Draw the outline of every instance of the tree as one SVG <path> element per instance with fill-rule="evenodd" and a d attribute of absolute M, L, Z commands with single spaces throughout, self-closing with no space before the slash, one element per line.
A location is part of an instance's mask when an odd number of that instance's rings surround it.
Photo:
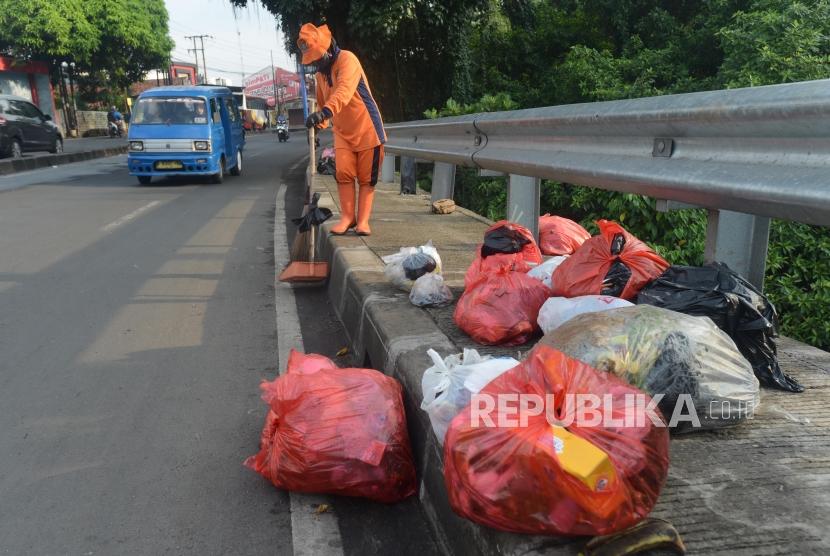
<path fill-rule="evenodd" d="M 286 46 L 292 52 L 296 52 L 295 42 L 301 25 L 307 22 L 328 24 L 339 45 L 357 54 L 369 79 L 373 93 L 387 121 L 417 117 L 427 108 L 440 105 L 455 92 L 469 91 L 466 29 L 475 24 L 488 2 L 484 0 L 444 0 L 429 2 L 414 0 L 391 0 L 380 2 L 373 0 L 261 0 L 262 4 L 277 17 L 286 37 Z M 231 0 L 235 5 L 244 6 L 249 0 Z"/>
<path fill-rule="evenodd" d="M 0 52 L 24 59 L 34 59 L 47 60 L 58 57 L 78 62 L 88 59 L 100 43 L 100 31 L 87 17 L 87 0 L 0 0 Z"/>
<path fill-rule="evenodd" d="M 123 89 L 136 81 L 140 81 L 149 70 L 168 66 L 173 43 L 168 34 L 167 13 L 163 0 L 89 0 L 87 7 L 89 20 L 95 22 L 99 29 L 100 43 L 84 66 L 90 77 Z"/>
<path fill-rule="evenodd" d="M 174 44 L 168 35 L 166 8 L 161 0 L 0 0 L 0 51 L 21 59 L 75 62 L 81 83 L 90 87 L 112 87 L 123 90 L 132 82 L 140 80 L 148 70 L 166 66 Z"/>
<path fill-rule="evenodd" d="M 742 87 L 826 78 L 830 77 L 830 2 L 822 0 L 808 2 L 787 0 L 759 0 L 753 3 L 750 10 L 736 13 L 733 22 L 718 33 L 725 55 L 720 74 L 722 83 L 729 87 Z"/>

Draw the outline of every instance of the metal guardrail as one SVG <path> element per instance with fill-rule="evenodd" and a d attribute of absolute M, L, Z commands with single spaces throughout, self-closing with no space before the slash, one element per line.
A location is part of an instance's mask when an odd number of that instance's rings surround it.
<path fill-rule="evenodd" d="M 800 83 L 490 113 L 386 125 L 388 153 L 445 164 L 476 167 L 484 171 L 510 174 L 507 215 L 535 230 L 538 214 L 539 178 L 638 194 L 710 209 L 706 260 L 724 260 L 756 284 L 762 285 L 770 217 L 830 226 L 830 79 Z M 452 180 L 444 178 L 434 184 L 433 197 L 452 197 Z M 395 156 L 389 156 L 385 173 L 387 177 Z M 675 204 L 662 202 L 660 206 L 673 209 Z M 436 174 L 447 175 L 446 168 Z"/>

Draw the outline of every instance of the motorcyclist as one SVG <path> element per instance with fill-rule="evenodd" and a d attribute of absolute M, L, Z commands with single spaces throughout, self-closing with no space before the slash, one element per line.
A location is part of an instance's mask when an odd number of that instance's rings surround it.
<path fill-rule="evenodd" d="M 379 109 L 370 91 L 367 78 L 357 57 L 352 52 L 339 49 L 326 25 L 316 26 L 307 22 L 301 29 L 297 43 L 302 53 L 302 64 L 316 66 L 317 102 L 320 110 L 311 114 L 306 121 L 306 127 L 326 128 L 331 120 L 333 128 L 336 164 L 336 178 L 341 211 L 341 221 L 331 228 L 330 232 L 337 235 L 346 233 L 353 226 L 358 235 L 371 235 L 369 224 L 379 167 L 383 160 L 386 137 Z M 355 179 L 358 183 L 358 210 L 355 212 Z"/>
<path fill-rule="evenodd" d="M 107 114 L 107 120 L 109 124 L 116 134 L 121 135 L 122 131 L 123 116 L 117 109 L 115 106 L 111 106 Z M 112 130 L 111 133 L 112 136 Z"/>

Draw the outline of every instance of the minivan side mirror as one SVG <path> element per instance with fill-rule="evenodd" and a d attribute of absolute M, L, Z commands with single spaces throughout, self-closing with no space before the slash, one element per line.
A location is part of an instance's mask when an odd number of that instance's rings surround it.
<path fill-rule="evenodd" d="M 43 117 L 45 121 L 51 121 L 52 119 L 52 117 L 48 114 L 44 114 Z"/>

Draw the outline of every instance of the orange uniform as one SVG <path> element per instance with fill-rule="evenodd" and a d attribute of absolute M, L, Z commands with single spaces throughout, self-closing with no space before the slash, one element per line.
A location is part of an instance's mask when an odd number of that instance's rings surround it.
<path fill-rule="evenodd" d="M 326 108 L 333 114 L 332 121 L 336 149 L 345 148 L 354 151 L 360 151 L 376 147 L 385 143 L 386 137 L 380 112 L 368 86 L 368 82 L 358 59 L 351 51 L 339 50 L 335 60 L 326 72 L 316 73 L 317 101 L 320 109 Z"/>
<path fill-rule="evenodd" d="M 301 27 L 298 43 L 304 64 L 317 63 L 319 69 L 316 75 L 316 95 L 319 112 L 311 115 L 307 124 L 325 128 L 331 119 L 334 136 L 336 178 L 341 212 L 340 222 L 329 230 L 334 234 L 343 234 L 353 227 L 359 235 L 370 235 L 369 220 L 380 166 L 384 157 L 383 147 L 386 137 L 380 112 L 370 90 L 366 76 L 358 59 L 352 52 L 339 49 L 334 42 L 327 26 L 316 27 L 310 23 Z M 355 180 L 358 185 L 358 199 L 359 211 L 355 211 Z"/>

